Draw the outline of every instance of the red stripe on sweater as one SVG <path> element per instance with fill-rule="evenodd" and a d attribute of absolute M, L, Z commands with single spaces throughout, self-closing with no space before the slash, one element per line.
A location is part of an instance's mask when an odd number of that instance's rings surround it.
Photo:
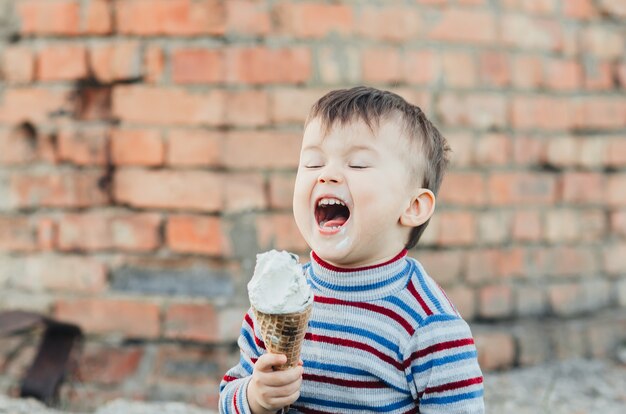
<path fill-rule="evenodd" d="M 234 381 L 235 380 L 239 378 L 235 377 L 226 375 L 223 377 L 223 381 L 228 382 Z"/>
<path fill-rule="evenodd" d="M 403 365 L 402 363 L 383 353 L 371 346 L 357 341 L 321 335 L 306 333 L 305 335 L 305 339 L 315 342 L 321 342 L 363 350 L 376 356 L 383 361 L 395 367 L 396 369 L 403 370 Z"/>
<path fill-rule="evenodd" d="M 256 332 L 254 328 L 254 323 L 252 319 L 248 313 L 247 312 L 244 318 L 246 322 L 247 322 L 251 329 L 252 335 L 257 346 L 265 350 L 266 348 L 265 344 L 264 343 L 261 339 L 256 336 Z"/>
<path fill-rule="evenodd" d="M 385 388 L 386 384 L 381 381 L 366 381 L 350 380 L 319 375 L 303 373 L 303 379 L 306 380 L 321 383 L 325 383 L 340 386 L 355 388 L 365 388 L 369 389 L 378 388 Z"/>
<path fill-rule="evenodd" d="M 402 249 L 397 255 L 390 259 L 382 263 L 377 264 L 363 267 L 351 268 L 343 268 L 335 266 L 327 262 L 322 259 L 314 252 L 312 252 L 312 258 L 321 266 L 329 270 L 337 272 L 348 273 L 353 273 L 355 272 L 369 270 L 385 266 L 401 259 L 405 257 L 408 253 L 407 249 Z"/>
<path fill-rule="evenodd" d="M 238 389 L 236 389 L 233 396 L 233 404 L 236 414 L 240 414 L 240 413 L 237 406 L 237 395 Z"/>
<path fill-rule="evenodd" d="M 472 385 L 479 384 L 483 382 L 483 377 L 481 376 L 479 377 L 472 378 L 464 380 L 448 383 L 433 387 L 429 387 L 425 389 L 424 394 L 440 393 L 442 392 L 460 389 L 460 388 L 467 387 Z"/>
<path fill-rule="evenodd" d="M 333 305 L 341 305 L 354 307 L 367 310 L 381 314 L 382 314 L 394 320 L 399 324 L 412 336 L 414 332 L 414 329 L 409 322 L 393 311 L 387 308 L 369 303 L 361 302 L 354 302 L 320 296 L 315 295 L 314 300 L 315 302 Z"/>
<path fill-rule="evenodd" d="M 410 355 L 408 359 L 404 361 L 404 368 L 408 367 L 414 360 L 425 356 L 433 353 L 455 348 L 474 344 L 473 338 L 466 338 L 462 339 L 444 342 L 438 343 L 423 349 L 416 351 Z"/>
<path fill-rule="evenodd" d="M 407 286 L 407 288 L 409 291 L 415 298 L 419 303 L 422 308 L 427 315 L 432 315 L 433 313 L 425 302 L 424 300 L 415 288 L 412 281 L 411 280 Z"/>

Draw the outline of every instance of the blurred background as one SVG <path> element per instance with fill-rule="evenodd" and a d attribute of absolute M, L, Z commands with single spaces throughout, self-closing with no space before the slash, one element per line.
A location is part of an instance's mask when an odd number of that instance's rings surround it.
<path fill-rule="evenodd" d="M 254 0 L 0 0 L 0 310 L 30 310 L 80 325 L 86 336 L 76 373 L 62 386 L 62 404 L 72 409 L 91 409 L 112 398 L 185 401 L 207 407 L 216 406 L 220 378 L 239 359 L 235 342 L 248 304 L 245 286 L 251 276 L 256 253 L 272 248 L 289 249 L 308 261 L 308 251 L 292 219 L 291 200 L 303 123 L 311 104 L 328 90 L 364 84 L 392 90 L 423 109 L 449 140 L 454 158 L 438 200 L 438 210 L 418 248 L 411 252 L 442 285 L 473 328 L 485 372 L 572 358 L 612 358 L 626 339 L 626 2 L 619 0 L 382 0 L 306 1 Z M 11 395 L 36 351 L 36 336 L 0 338 L 0 392 Z"/>

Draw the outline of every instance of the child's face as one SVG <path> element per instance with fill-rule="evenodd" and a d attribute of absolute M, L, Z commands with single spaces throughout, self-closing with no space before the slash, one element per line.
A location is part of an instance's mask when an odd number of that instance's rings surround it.
<path fill-rule="evenodd" d="M 307 126 L 304 133 L 299 166 L 295 185 L 293 206 L 295 219 L 300 231 L 308 244 L 321 258 L 335 265 L 346 267 L 359 267 L 377 263 L 393 257 L 403 249 L 412 225 L 407 225 L 401 218 L 414 203 L 416 191 L 415 180 L 410 177 L 410 170 L 401 151 L 409 151 L 399 123 L 393 120 L 382 121 L 374 134 L 363 121 L 354 121 L 342 127 L 338 122 L 327 136 L 323 136 L 319 119 L 313 119 Z"/>

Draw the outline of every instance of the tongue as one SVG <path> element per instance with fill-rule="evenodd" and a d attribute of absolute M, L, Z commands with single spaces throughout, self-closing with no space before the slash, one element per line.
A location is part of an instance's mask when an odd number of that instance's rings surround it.
<path fill-rule="evenodd" d="M 334 218 L 323 223 L 322 224 L 323 227 L 338 227 L 344 225 L 347 220 L 347 218 L 339 216 L 339 217 Z"/>

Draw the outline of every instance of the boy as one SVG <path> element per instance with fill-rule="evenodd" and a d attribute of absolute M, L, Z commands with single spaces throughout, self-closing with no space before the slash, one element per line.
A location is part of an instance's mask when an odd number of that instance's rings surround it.
<path fill-rule="evenodd" d="M 361 413 L 365 412 L 475 414 L 484 412 L 482 376 L 470 330 L 443 292 L 416 260 L 407 257 L 407 250 L 416 244 L 434 211 L 435 199 L 447 162 L 448 147 L 445 140 L 419 109 L 393 93 L 365 87 L 329 92 L 314 105 L 306 123 L 294 193 L 293 210 L 297 226 L 311 249 L 311 262 L 303 267 L 315 296 L 313 309 L 301 355 L 302 365 L 283 371 L 273 371 L 272 367 L 285 363 L 285 356 L 267 353 L 252 312 L 247 313 L 238 343 L 241 351 L 240 363 L 226 373 L 221 385 L 220 413 L 273 413 L 290 404 L 290 412 L 313 413 Z"/>

